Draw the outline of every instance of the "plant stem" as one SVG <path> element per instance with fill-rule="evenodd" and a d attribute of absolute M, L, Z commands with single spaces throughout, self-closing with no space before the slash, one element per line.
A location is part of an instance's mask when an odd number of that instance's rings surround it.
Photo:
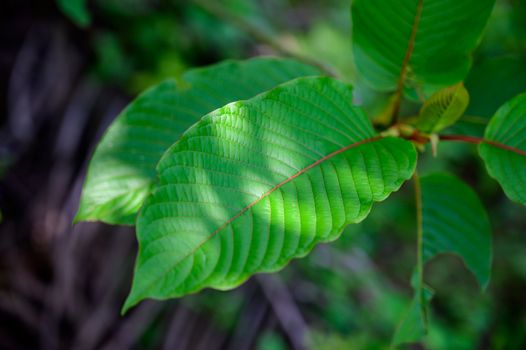
<path fill-rule="evenodd" d="M 464 135 L 440 135 L 439 138 L 444 141 L 454 141 L 470 143 L 477 144 L 484 142 L 483 138 Z"/>
<path fill-rule="evenodd" d="M 257 40 L 268 45 L 278 52 L 286 56 L 292 57 L 307 64 L 317 67 L 329 76 L 335 76 L 337 75 L 334 70 L 323 63 L 290 49 L 289 47 L 276 40 L 271 36 L 265 33 L 248 21 L 225 10 L 221 5 L 214 1 L 202 0 L 194 0 L 194 3 L 210 14 L 226 22 L 236 26 L 243 31 Z"/>
<path fill-rule="evenodd" d="M 417 232 L 417 285 L 415 289 L 418 291 L 422 289 L 423 285 L 423 214 L 422 197 L 420 179 L 416 171 L 414 172 L 413 178 L 415 197 L 416 210 Z"/>
<path fill-rule="evenodd" d="M 444 141 L 452 141 L 465 142 L 474 144 L 478 144 L 485 143 L 489 145 L 509 151 L 516 153 L 520 155 L 526 156 L 526 151 L 510 146 L 497 142 L 485 139 L 480 137 L 476 137 L 464 135 L 440 135 L 439 138 Z"/>

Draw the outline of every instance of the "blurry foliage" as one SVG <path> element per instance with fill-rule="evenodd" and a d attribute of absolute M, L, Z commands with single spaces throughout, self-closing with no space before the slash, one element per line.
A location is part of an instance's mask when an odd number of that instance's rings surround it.
<path fill-rule="evenodd" d="M 87 27 L 91 21 L 91 17 L 87 8 L 86 0 L 58 0 L 58 5 L 62 12 L 70 18 L 74 22 L 80 27 Z"/>
<path fill-rule="evenodd" d="M 311 327 L 312 349 L 387 349 L 400 315 L 411 299 L 411 291 L 406 282 L 410 277 L 414 260 L 414 218 L 411 191 L 405 188 L 390 201 L 377 205 L 366 222 L 348 229 L 331 247 L 323 245 L 306 258 L 294 262 L 281 273 L 290 281 L 291 289 Z M 427 267 L 430 286 L 436 286 L 430 332 L 425 342 L 425 349 L 522 349 L 526 341 L 526 307 L 522 296 L 526 286 L 526 223 L 523 209 L 503 198 L 495 181 L 483 172 L 481 160 L 465 162 L 466 156 L 475 153 L 475 147 L 440 144 L 440 158 L 423 157 L 420 166 L 424 173 L 439 170 L 461 169 L 459 174 L 476 188 L 492 216 L 494 232 L 494 262 L 493 279 L 486 293 L 479 294 L 475 280 L 456 257 L 440 256 Z M 249 56 L 256 44 L 240 29 L 215 17 L 187 1 L 97 0 L 92 3 L 94 21 L 97 25 L 92 44 L 95 57 L 93 72 L 101 80 L 135 93 L 170 76 L 178 76 L 190 66 L 202 65 L 222 59 Z M 348 11 L 350 1 L 295 1 L 275 0 L 267 2 L 230 0 L 222 4 L 230 11 L 246 18 L 263 30 L 276 35 L 286 30 L 287 34 L 280 38 L 306 55 L 331 63 L 342 76 L 354 84 L 358 99 L 372 115 L 378 115 L 388 102 L 387 94 L 378 104 L 378 95 L 357 78 L 349 42 Z M 498 105 L 526 87 L 526 2 L 520 0 L 498 1 L 474 60 L 474 67 L 465 84 L 473 97 L 467 115 L 486 118 L 492 115 Z M 227 331 L 234 327 L 241 298 L 236 292 L 209 291 L 184 299 L 188 307 L 212 315 L 210 321 Z M 288 345 L 280 333 L 269 330 L 259 336 L 257 350 L 287 350 Z M 63 10 L 82 26 L 89 21 L 89 15 L 79 8 L 63 7 L 70 1 L 60 1 Z M 295 7 L 309 8 L 308 26 L 302 25 L 301 15 L 289 17 Z M 479 129 L 468 122 L 457 126 L 475 134 Z M 276 9 L 289 9 L 272 18 L 267 14 L 272 6 Z M 144 339 L 156 336 L 154 327 Z"/>
<path fill-rule="evenodd" d="M 524 55 L 526 50 L 526 3 L 522 0 L 502 0 L 497 2 L 487 26 L 486 33 L 482 40 L 481 44 L 478 49 L 479 58 L 482 56 L 489 56 L 507 53 L 514 53 Z"/>
<path fill-rule="evenodd" d="M 170 76 L 177 76 L 190 66 L 203 65 L 226 58 L 239 58 L 245 55 L 250 42 L 246 34 L 238 28 L 211 15 L 189 1 L 163 1 L 159 2 L 130 0 L 118 1 L 97 0 L 94 7 L 102 23 L 100 31 L 96 34 L 94 44 L 96 59 L 95 73 L 105 81 L 118 84 L 134 94 Z M 261 17 L 258 2 L 254 1 L 228 0 L 224 5 L 232 13 L 243 16 L 262 29 L 269 28 L 265 20 Z"/>

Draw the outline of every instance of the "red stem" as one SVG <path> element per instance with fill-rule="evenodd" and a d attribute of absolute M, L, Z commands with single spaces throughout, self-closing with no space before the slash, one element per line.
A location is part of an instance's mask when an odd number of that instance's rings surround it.
<path fill-rule="evenodd" d="M 476 144 L 485 143 L 495 147 L 499 148 L 516 153 L 520 155 L 526 156 L 526 151 L 510 146 L 493 141 L 484 139 L 485 138 L 462 135 L 440 135 L 440 140 L 449 141 L 455 141 L 471 143 Z"/>

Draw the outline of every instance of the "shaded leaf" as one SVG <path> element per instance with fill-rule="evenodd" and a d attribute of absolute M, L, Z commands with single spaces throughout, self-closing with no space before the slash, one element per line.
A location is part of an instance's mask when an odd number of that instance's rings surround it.
<path fill-rule="evenodd" d="M 347 224 L 359 222 L 367 216 L 374 202 L 383 200 L 392 192 L 397 190 L 414 171 L 416 160 L 414 145 L 400 138 L 379 138 L 362 109 L 352 106 L 352 90 L 350 86 L 330 78 L 300 78 L 247 101 L 233 103 L 211 113 L 187 131 L 181 139 L 165 153 L 158 167 L 160 181 L 156 190 L 147 200 L 139 215 L 137 227 L 139 250 L 132 289 L 124 307 L 124 311 L 146 298 L 163 299 L 182 296 L 208 287 L 224 290 L 234 288 L 256 272 L 271 272 L 281 269 L 293 258 L 305 256 L 317 243 L 335 240 Z"/>
<path fill-rule="evenodd" d="M 87 0 L 58 0 L 57 2 L 58 6 L 63 13 L 67 16 L 76 24 L 80 27 L 84 28 L 88 26 L 91 21 L 91 17 L 89 12 L 87 8 Z"/>
<path fill-rule="evenodd" d="M 526 92 L 519 95 L 503 105 L 496 113 L 488 125 L 484 137 L 487 141 L 480 144 L 479 149 L 479 153 L 484 160 L 489 174 L 499 182 L 507 196 L 514 201 L 526 205 Z"/>
<path fill-rule="evenodd" d="M 351 9 L 353 28 L 352 44 L 357 69 L 368 83 L 375 88 L 382 91 L 393 91 L 406 81 L 413 87 L 423 87 L 423 92 L 432 92 L 441 87 L 450 86 L 463 80 L 469 71 L 470 63 L 470 54 L 478 42 L 494 4 L 495 0 L 354 0 Z"/>
<path fill-rule="evenodd" d="M 490 119 L 495 113 L 500 106 L 518 94 L 526 90 L 526 58 L 517 56 L 502 56 L 487 59 L 475 65 L 466 79 L 465 85 L 470 95 L 470 102 L 464 116 L 451 128 L 451 132 L 467 135 L 482 136 L 487 125 Z"/>
<path fill-rule="evenodd" d="M 264 58 L 257 58 L 245 61 L 229 61 L 208 67 L 191 70 L 183 75 L 179 81 L 168 80 L 152 88 L 141 95 L 120 114 L 107 131 L 97 148 L 90 163 L 83 191 L 79 210 L 75 220 L 98 220 L 114 224 L 133 224 L 138 210 L 149 193 L 156 179 L 155 168 L 161 156 L 180 136 L 189 127 L 205 114 L 230 102 L 248 98 L 289 80 L 302 76 L 320 74 L 317 69 L 290 59 Z"/>
<path fill-rule="evenodd" d="M 452 175 L 438 173 L 422 177 L 419 181 L 421 190 L 421 197 L 422 237 L 421 244 L 417 247 L 419 251 L 418 256 L 423 256 L 417 263 L 413 279 L 414 297 L 407 311 L 403 317 L 393 339 L 393 345 L 397 346 L 406 343 L 412 343 L 420 341 L 427 333 L 428 326 L 427 315 L 428 304 L 433 294 L 432 290 L 425 286 L 423 280 L 423 265 L 440 253 L 453 253 L 461 257 L 468 269 L 473 272 L 481 287 L 485 288 L 489 282 L 491 271 L 492 252 L 491 227 L 485 209 L 474 191 L 460 180 Z"/>
<path fill-rule="evenodd" d="M 435 133 L 455 123 L 462 115 L 466 109 L 469 103 L 469 95 L 463 84 L 461 83 L 442 89 L 434 93 L 430 98 L 426 100 L 420 111 L 416 126 L 420 130 L 426 133 Z"/>
<path fill-rule="evenodd" d="M 467 268 L 473 272 L 481 287 L 485 288 L 489 282 L 490 277 L 492 256 L 491 227 L 487 214 L 479 198 L 472 189 L 456 177 L 446 174 L 433 174 L 421 178 L 423 213 L 423 255 L 424 263 L 441 253 L 454 253 L 462 258 Z"/>

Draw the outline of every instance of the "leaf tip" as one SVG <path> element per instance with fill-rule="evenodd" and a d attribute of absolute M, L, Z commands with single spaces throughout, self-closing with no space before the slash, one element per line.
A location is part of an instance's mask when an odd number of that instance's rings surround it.
<path fill-rule="evenodd" d="M 140 300 L 134 295 L 133 290 L 126 299 L 120 311 L 120 315 L 123 316 L 132 308 L 137 305 Z"/>
<path fill-rule="evenodd" d="M 72 225 L 75 225 L 83 221 L 87 221 L 87 219 L 80 209 L 79 209 L 75 215 L 72 220 Z"/>

